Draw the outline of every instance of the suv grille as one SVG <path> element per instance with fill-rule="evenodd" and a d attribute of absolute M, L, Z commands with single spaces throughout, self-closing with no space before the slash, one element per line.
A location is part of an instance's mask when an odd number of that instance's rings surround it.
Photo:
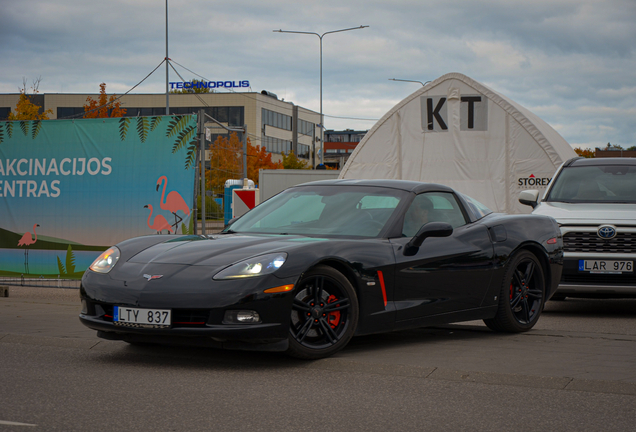
<path fill-rule="evenodd" d="M 636 233 L 618 233 L 617 236 L 610 240 L 603 240 L 599 238 L 595 232 L 569 232 L 564 235 L 564 250 L 568 252 L 586 252 L 609 253 L 636 253 Z"/>

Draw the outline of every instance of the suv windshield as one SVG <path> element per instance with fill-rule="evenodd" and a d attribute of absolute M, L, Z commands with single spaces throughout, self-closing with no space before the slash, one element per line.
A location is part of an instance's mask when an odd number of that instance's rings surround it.
<path fill-rule="evenodd" d="M 229 232 L 242 232 L 272 234 L 293 234 L 327 236 L 351 236 L 376 237 L 384 227 L 402 199 L 409 194 L 404 191 L 386 188 L 349 186 L 315 186 L 292 188 L 287 190 L 271 198 L 244 215 L 224 231 Z"/>
<path fill-rule="evenodd" d="M 545 201 L 556 202 L 577 203 L 581 202 L 590 203 L 636 203 L 636 166 L 612 165 L 610 166 L 598 166 L 564 167 L 555 180 Z"/>

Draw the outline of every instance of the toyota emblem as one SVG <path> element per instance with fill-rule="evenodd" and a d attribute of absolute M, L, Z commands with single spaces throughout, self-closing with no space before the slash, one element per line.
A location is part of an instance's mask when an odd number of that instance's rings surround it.
<path fill-rule="evenodd" d="M 602 239 L 607 240 L 611 239 L 615 237 L 617 233 L 615 227 L 610 225 L 604 225 L 599 227 L 597 233 L 598 237 Z"/>

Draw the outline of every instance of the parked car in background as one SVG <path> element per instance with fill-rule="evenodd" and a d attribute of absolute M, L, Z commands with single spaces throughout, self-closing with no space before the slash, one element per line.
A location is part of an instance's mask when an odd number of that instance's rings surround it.
<path fill-rule="evenodd" d="M 553 299 L 562 299 L 566 297 L 588 297 L 609 298 L 636 297 L 636 279 L 634 266 L 636 262 L 636 158 L 574 158 L 567 161 L 558 169 L 540 201 L 538 190 L 520 192 L 519 201 L 533 207 L 532 214 L 552 216 L 558 221 L 564 240 L 564 268 L 559 286 Z"/>

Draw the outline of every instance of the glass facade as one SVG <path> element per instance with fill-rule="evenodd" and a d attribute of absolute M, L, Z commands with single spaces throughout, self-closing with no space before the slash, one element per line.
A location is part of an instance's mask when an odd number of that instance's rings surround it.
<path fill-rule="evenodd" d="M 351 130 L 339 131 L 327 130 L 329 131 L 325 131 L 325 142 L 360 142 L 367 132 L 368 131 L 355 131 Z"/>
<path fill-rule="evenodd" d="M 292 130 L 292 117 L 290 116 L 279 113 L 262 108 L 262 124 L 290 131 Z"/>
<path fill-rule="evenodd" d="M 244 126 L 244 106 L 236 106 L 234 107 L 208 107 L 204 108 L 206 114 L 222 123 L 226 123 L 230 126 Z M 121 107 L 126 110 L 125 117 L 152 116 L 158 116 L 165 115 L 165 107 L 144 108 L 142 107 Z M 85 111 L 83 107 L 57 107 L 57 119 L 76 117 L 83 115 Z M 170 113 L 176 115 L 197 114 L 201 107 L 170 107 Z"/>
<path fill-rule="evenodd" d="M 268 137 L 263 134 L 261 145 L 264 145 L 267 151 L 273 153 L 279 153 L 277 154 L 283 153 L 288 154 L 292 149 L 292 141 L 278 139 L 272 137 Z"/>
<path fill-rule="evenodd" d="M 8 117 L 11 111 L 11 108 L 9 107 L 0 107 L 0 120 L 6 120 Z"/>
<path fill-rule="evenodd" d="M 268 152 L 275 153 L 288 153 L 293 150 L 291 140 L 284 140 L 272 137 L 266 136 L 264 126 L 269 126 L 288 131 L 292 131 L 292 117 L 287 115 L 262 108 L 262 123 L 263 127 L 262 142 Z M 298 122 L 298 134 L 308 136 L 313 140 L 315 128 L 314 123 L 299 119 Z M 297 157 L 310 158 L 310 146 L 299 143 L 296 152 Z"/>

